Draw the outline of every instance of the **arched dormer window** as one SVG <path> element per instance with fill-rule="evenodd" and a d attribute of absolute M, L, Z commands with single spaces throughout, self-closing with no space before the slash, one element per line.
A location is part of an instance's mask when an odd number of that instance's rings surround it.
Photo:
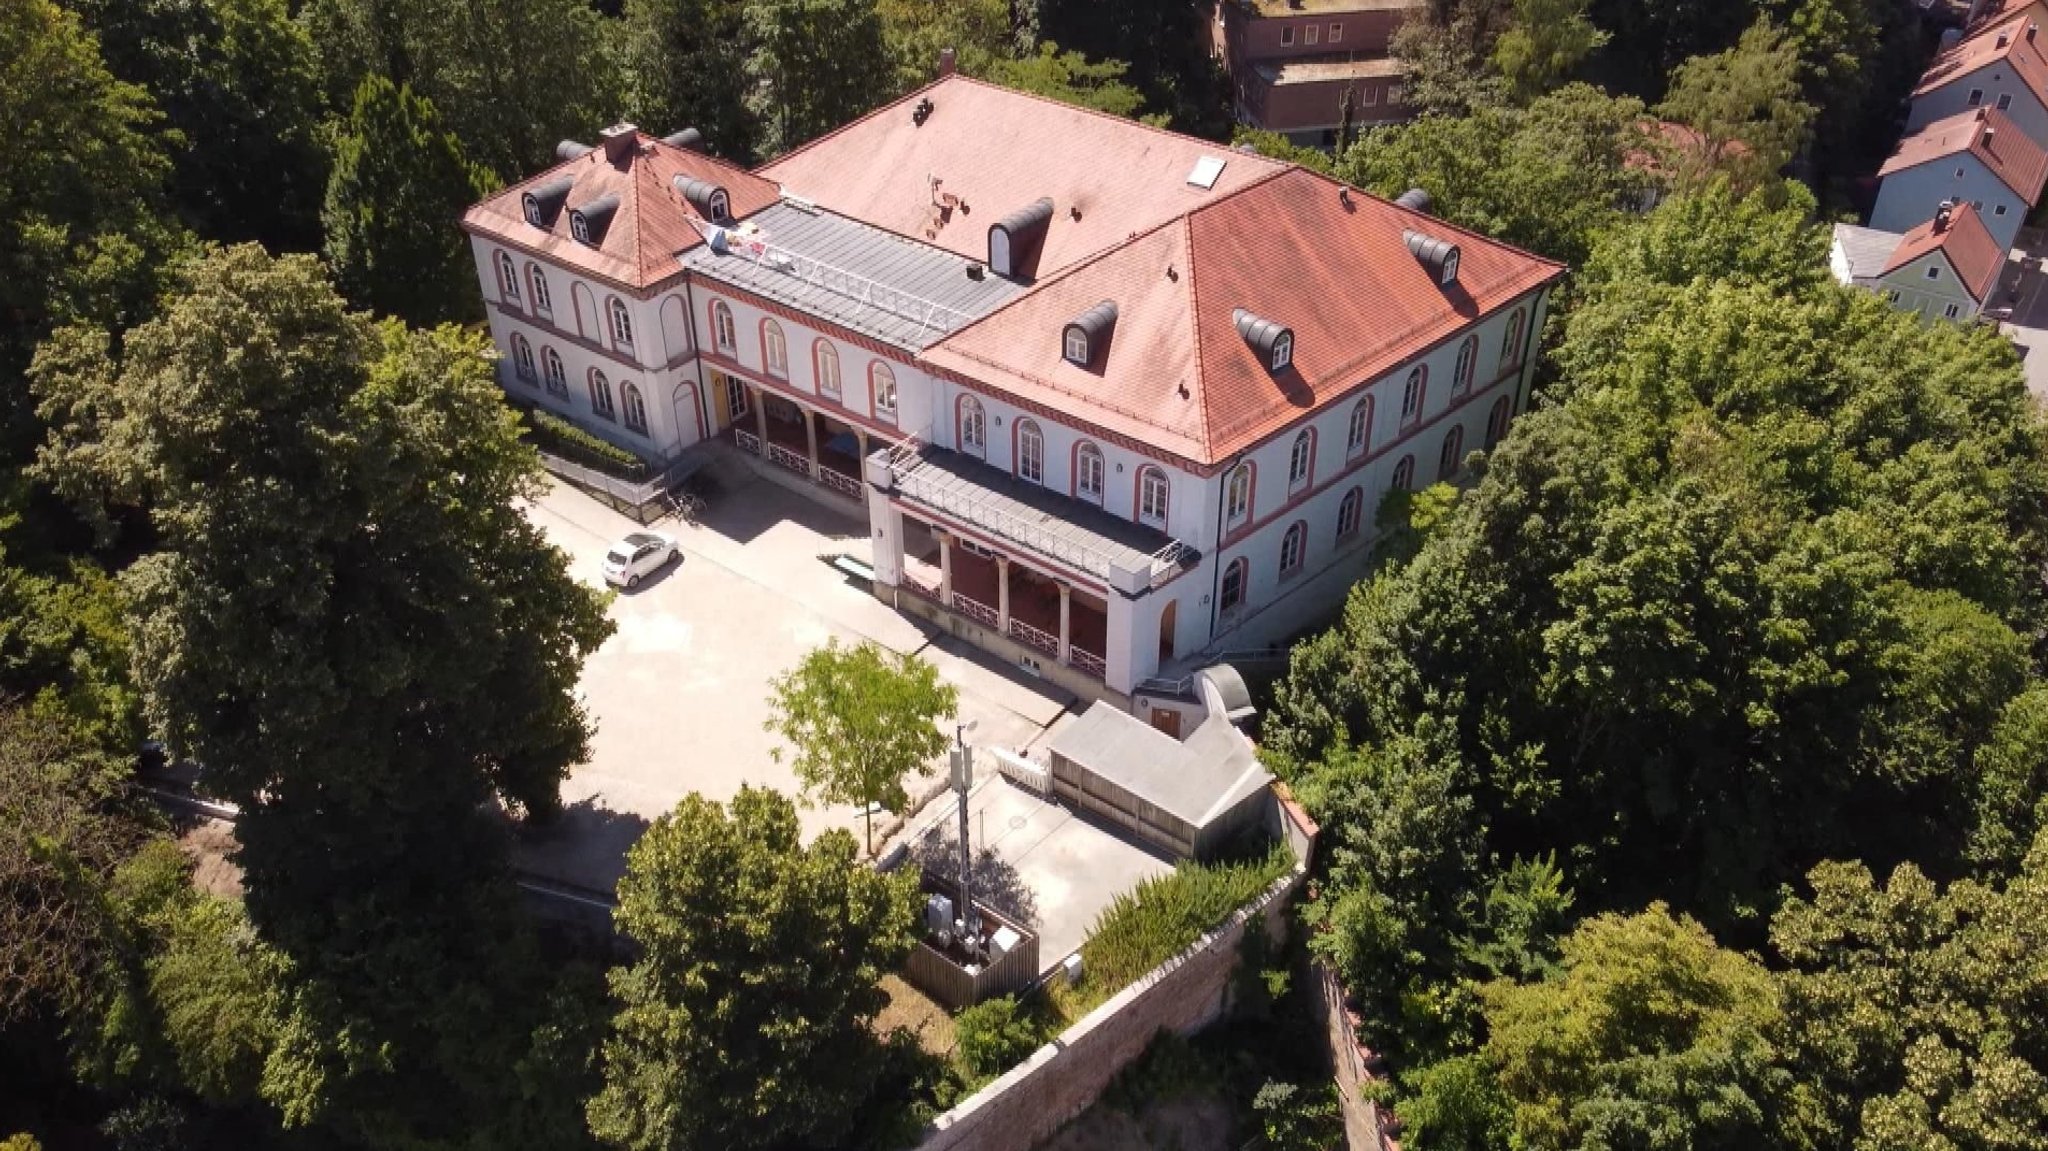
<path fill-rule="evenodd" d="M 1315 437 L 1312 429 L 1303 429 L 1296 437 L 1290 451 L 1289 464 L 1289 494 L 1295 494 L 1306 488 L 1310 484 L 1313 462 Z"/>
<path fill-rule="evenodd" d="M 871 363 L 870 376 L 874 413 L 879 418 L 894 424 L 897 416 L 897 396 L 896 381 L 892 370 L 879 360 Z"/>
<path fill-rule="evenodd" d="M 567 385 L 565 367 L 558 353 L 550 347 L 544 347 L 542 353 L 542 362 L 545 388 L 550 394 L 566 399 L 569 393 Z"/>
<path fill-rule="evenodd" d="M 713 189 L 707 198 L 712 220 L 726 220 L 731 218 L 729 197 L 724 188 Z"/>
<path fill-rule="evenodd" d="M 724 301 L 714 300 L 711 305 L 714 346 L 720 351 L 730 355 L 736 353 L 736 326 L 731 308 Z"/>
<path fill-rule="evenodd" d="M 603 419 L 612 420 L 616 418 L 613 397 L 610 385 L 602 371 L 591 369 L 588 381 L 588 391 L 593 413 Z"/>
<path fill-rule="evenodd" d="M 1291 365 L 1293 336 L 1291 332 L 1282 333 L 1274 342 L 1272 354 L 1271 365 L 1272 370 L 1276 372 L 1283 370 Z"/>
<path fill-rule="evenodd" d="M 516 305 L 520 302 L 520 290 L 516 269 L 511 256 L 501 251 L 496 254 L 496 261 L 501 299 L 505 303 Z"/>
<path fill-rule="evenodd" d="M 616 297 L 611 297 L 608 301 L 609 322 L 612 339 L 616 349 L 629 355 L 634 351 L 634 336 L 630 310 L 624 302 Z"/>
<path fill-rule="evenodd" d="M 1099 507 L 1103 500 L 1106 470 L 1104 456 L 1094 444 L 1083 441 L 1076 446 L 1074 458 L 1074 496 Z"/>
<path fill-rule="evenodd" d="M 533 306 L 536 312 L 544 316 L 551 317 L 552 313 L 550 292 L 545 274 L 538 264 L 529 264 L 528 275 Z"/>
<path fill-rule="evenodd" d="M 762 336 L 764 368 L 768 375 L 787 379 L 788 372 L 786 338 L 780 326 L 774 319 L 765 319 L 762 325 Z"/>
<path fill-rule="evenodd" d="M 1044 437 L 1035 421 L 1025 419 L 1015 422 L 1014 431 L 1016 436 L 1015 471 L 1019 477 L 1033 483 L 1044 484 Z"/>
<path fill-rule="evenodd" d="M 815 371 L 820 395 L 839 401 L 843 393 L 839 357 L 834 345 L 821 339 L 814 346 Z"/>
<path fill-rule="evenodd" d="M 1164 530 L 1167 524 L 1169 508 L 1169 486 L 1166 474 L 1155 466 L 1147 465 L 1140 468 L 1137 477 L 1137 500 L 1138 518 L 1140 522 Z"/>
<path fill-rule="evenodd" d="M 1254 467 L 1248 460 L 1231 471 L 1226 482 L 1225 503 L 1225 521 L 1227 527 L 1238 527 L 1249 519 L 1254 483 Z"/>
<path fill-rule="evenodd" d="M 984 406 L 975 396 L 963 395 L 958 399 L 956 440 L 962 453 L 985 458 L 986 446 L 986 422 Z"/>
<path fill-rule="evenodd" d="M 636 385 L 631 382 L 623 382 L 620 387 L 620 395 L 623 412 L 623 422 L 628 429 L 643 435 L 648 432 L 646 407 L 641 393 Z"/>
<path fill-rule="evenodd" d="M 1449 480 L 1459 472 L 1462 460 L 1463 432 L 1462 426 L 1453 425 L 1445 435 L 1440 451 L 1438 480 Z"/>
<path fill-rule="evenodd" d="M 1347 455 L 1354 456 L 1361 454 L 1365 451 L 1369 443 L 1373 405 L 1371 397 L 1367 396 L 1357 401 L 1352 410 L 1347 431 Z"/>

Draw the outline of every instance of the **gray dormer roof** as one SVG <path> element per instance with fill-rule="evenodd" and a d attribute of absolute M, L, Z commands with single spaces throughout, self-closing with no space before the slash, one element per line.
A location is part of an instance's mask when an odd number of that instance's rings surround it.
<path fill-rule="evenodd" d="M 1431 271 L 1432 277 L 1439 286 L 1449 286 L 1456 283 L 1461 252 L 1455 243 L 1412 230 L 1404 230 L 1403 236 L 1407 246 L 1418 261 Z"/>
<path fill-rule="evenodd" d="M 730 215 L 730 198 L 725 189 L 700 179 L 680 175 L 675 178 L 674 185 L 677 191 L 705 220 L 721 220 Z"/>
<path fill-rule="evenodd" d="M 1043 197 L 1006 215 L 990 227 L 990 267 L 1002 275 L 1029 275 L 1029 269 L 1035 268 L 1037 253 L 1047 233 L 1054 209 L 1053 200 Z M 1007 267 L 999 267 L 996 258 L 996 235 L 1000 231 L 1007 240 L 1009 259 Z"/>
<path fill-rule="evenodd" d="M 574 185 L 574 178 L 566 173 L 550 181 L 531 188 L 522 195 L 522 210 L 529 222 L 539 227 L 551 228 Z"/>
<path fill-rule="evenodd" d="M 1432 214 L 1433 199 L 1427 191 L 1419 187 L 1414 187 L 1404 192 L 1394 200 L 1395 205 L 1414 211 L 1426 214 Z"/>
<path fill-rule="evenodd" d="M 672 147 L 702 150 L 703 142 L 702 134 L 695 127 L 687 127 L 679 131 L 661 138 L 662 143 Z"/>
<path fill-rule="evenodd" d="M 1067 333 L 1078 332 L 1084 336 L 1088 353 L 1087 364 L 1098 360 L 1112 333 L 1118 316 L 1118 310 L 1115 302 L 1105 300 L 1084 311 L 1067 324 L 1063 330 L 1063 344 Z"/>
<path fill-rule="evenodd" d="M 570 211 L 572 231 L 576 238 L 592 247 L 600 246 L 621 201 L 617 193 L 609 193 Z"/>
<path fill-rule="evenodd" d="M 559 142 L 555 150 L 555 154 L 558 161 L 569 161 L 581 158 L 595 150 L 593 146 L 566 139 Z"/>
<path fill-rule="evenodd" d="M 1268 370 L 1273 370 L 1275 350 L 1285 338 L 1291 345 L 1292 335 L 1291 330 L 1276 322 L 1262 318 L 1243 308 L 1236 308 L 1232 314 L 1237 330 Z"/>

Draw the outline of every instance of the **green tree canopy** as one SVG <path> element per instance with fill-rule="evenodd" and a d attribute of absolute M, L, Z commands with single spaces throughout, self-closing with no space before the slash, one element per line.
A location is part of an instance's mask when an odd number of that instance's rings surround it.
<path fill-rule="evenodd" d="M 463 210 L 497 186 L 491 174 L 468 163 L 457 137 L 442 130 L 433 104 L 380 76 L 371 76 L 358 89 L 352 114 L 339 137 L 322 217 L 326 228 L 326 255 L 340 289 L 354 304 L 422 326 L 445 321 L 472 322 L 481 318 L 482 306 L 470 244 L 456 223 Z"/>
<path fill-rule="evenodd" d="M 1493 45 L 1491 63 L 1519 98 L 1526 100 L 1552 88 L 1571 75 L 1583 60 L 1606 43 L 1609 37 L 1586 17 L 1590 0 L 1514 0 L 1512 20 Z"/>
<path fill-rule="evenodd" d="M 797 667 L 771 681 L 770 714 L 763 727 L 783 737 L 793 748 L 792 765 L 806 792 L 826 802 L 859 804 L 871 810 L 865 815 L 868 850 L 872 853 L 872 805 L 901 812 L 908 802 L 903 778 L 923 771 L 949 744 L 938 724 L 956 713 L 958 689 L 940 679 L 933 665 L 910 655 L 894 656 L 870 641 L 845 649 L 835 639 L 808 654 Z"/>
<path fill-rule="evenodd" d="M 1800 45 L 1767 19 L 1760 19 L 1744 33 L 1737 45 L 1723 52 L 1689 59 L 1673 71 L 1669 90 L 1657 114 L 1692 128 L 1701 136 L 1701 148 L 1688 155 L 1684 171 L 1697 182 L 1716 173 L 1731 173 L 1741 186 L 1757 186 L 1787 165 L 1805 140 L 1815 109 L 1802 98 Z"/>
<path fill-rule="evenodd" d="M 1120 78 L 1140 94 L 1143 106 L 1165 116 L 1175 130 L 1216 140 L 1227 139 L 1233 124 L 1230 83 L 1211 53 L 1211 36 L 1203 6 L 1176 0 L 1036 0 L 1036 34 L 1096 62 L 1127 62 L 1130 70 Z"/>
<path fill-rule="evenodd" d="M 589 1104 L 590 1127 L 605 1143 L 638 1151 L 705 1151 L 828 1145 L 847 1132 L 878 1071 L 880 1043 L 869 1025 L 886 1000 L 877 982 L 909 950 L 915 925 L 916 882 L 913 873 L 881 874 L 857 862 L 854 837 L 836 828 L 803 845 L 793 803 L 773 792 L 743 786 L 728 810 L 693 793 L 655 823 L 632 848 L 619 890 L 618 926 L 641 950 L 638 962 L 613 970 L 610 984 L 619 1009 L 604 1047 L 604 1088 Z"/>
<path fill-rule="evenodd" d="M 958 0 L 937 5 L 926 0 L 875 0 L 894 71 L 895 90 L 908 92 L 935 77 L 943 50 L 954 49 L 958 69 L 969 74 L 982 76 L 993 62 L 1013 56 L 1021 43 L 1011 21 L 1015 5 L 1009 0 Z"/>
<path fill-rule="evenodd" d="M 1122 61 L 1108 59 L 1092 62 L 1076 51 L 1063 51 L 1059 45 L 1049 40 L 1040 43 L 1036 52 L 1019 58 L 997 58 L 986 65 L 986 77 L 997 83 L 1078 106 L 1125 117 L 1137 117 L 1145 104 L 1142 94 L 1123 80 L 1129 67 Z"/>
<path fill-rule="evenodd" d="M 693 126 L 701 132 L 710 150 L 745 164 L 756 156 L 759 127 L 747 101 L 746 69 L 750 52 L 744 0 L 627 0 L 615 35 L 630 116 L 659 136 Z"/>
<path fill-rule="evenodd" d="M 746 74 L 753 83 L 749 101 L 761 125 L 761 147 L 765 156 L 779 154 L 818 137 L 876 106 L 889 94 L 892 69 L 873 0 L 750 0 L 744 11 L 752 47 Z"/>
<path fill-rule="evenodd" d="M 193 263 L 162 316 L 128 333 L 118 354 L 106 333 L 71 328 L 47 345 L 35 371 L 53 433 L 41 473 L 83 505 L 138 501 L 148 510 L 157 544 L 121 575 L 137 646 L 135 666 L 152 723 L 176 749 L 207 764 L 205 788 L 242 808 L 237 829 L 252 921 L 291 964 L 288 1021 L 267 1066 L 266 1091 L 294 1123 L 329 1117 L 373 1143 L 393 1124 L 426 1143 L 476 1135 L 501 1111 L 506 1066 L 526 1039 L 524 947 L 489 800 L 541 815 L 557 809 L 559 780 L 585 750 L 585 722 L 571 694 L 583 656 L 609 633 L 598 595 L 567 578 L 563 560 L 515 506 L 532 491 L 538 465 L 499 397 L 484 336 L 448 328 L 420 334 L 347 311 L 311 257 L 272 258 L 247 245 Z"/>

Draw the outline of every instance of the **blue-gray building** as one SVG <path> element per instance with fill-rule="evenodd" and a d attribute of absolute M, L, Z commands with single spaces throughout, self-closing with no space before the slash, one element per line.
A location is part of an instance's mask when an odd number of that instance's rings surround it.
<path fill-rule="evenodd" d="M 2011 249 L 2016 233 L 2048 182 L 2048 153 L 1997 108 L 1978 108 L 1940 120 L 1903 139 L 1879 172 L 1882 184 L 1868 224 L 1871 228 L 1904 234 L 1933 218 L 1945 201 L 1973 205 L 2001 252 Z"/>

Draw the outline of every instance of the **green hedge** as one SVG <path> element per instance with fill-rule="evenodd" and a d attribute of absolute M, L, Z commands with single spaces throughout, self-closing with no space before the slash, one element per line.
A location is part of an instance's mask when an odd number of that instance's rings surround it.
<path fill-rule="evenodd" d="M 1211 864 L 1184 863 L 1171 874 L 1147 880 L 1130 892 L 1118 895 L 1099 915 L 1081 951 L 1086 981 L 1101 992 L 1112 994 L 1186 948 L 1277 881 L 1294 863 L 1284 844 L 1275 844 L 1263 857 L 1240 862 Z"/>
<path fill-rule="evenodd" d="M 646 463 L 633 452 L 610 443 L 542 409 L 525 405 L 522 409 L 526 422 L 529 440 L 539 449 L 562 458 L 630 480 L 644 479 L 648 471 Z"/>

